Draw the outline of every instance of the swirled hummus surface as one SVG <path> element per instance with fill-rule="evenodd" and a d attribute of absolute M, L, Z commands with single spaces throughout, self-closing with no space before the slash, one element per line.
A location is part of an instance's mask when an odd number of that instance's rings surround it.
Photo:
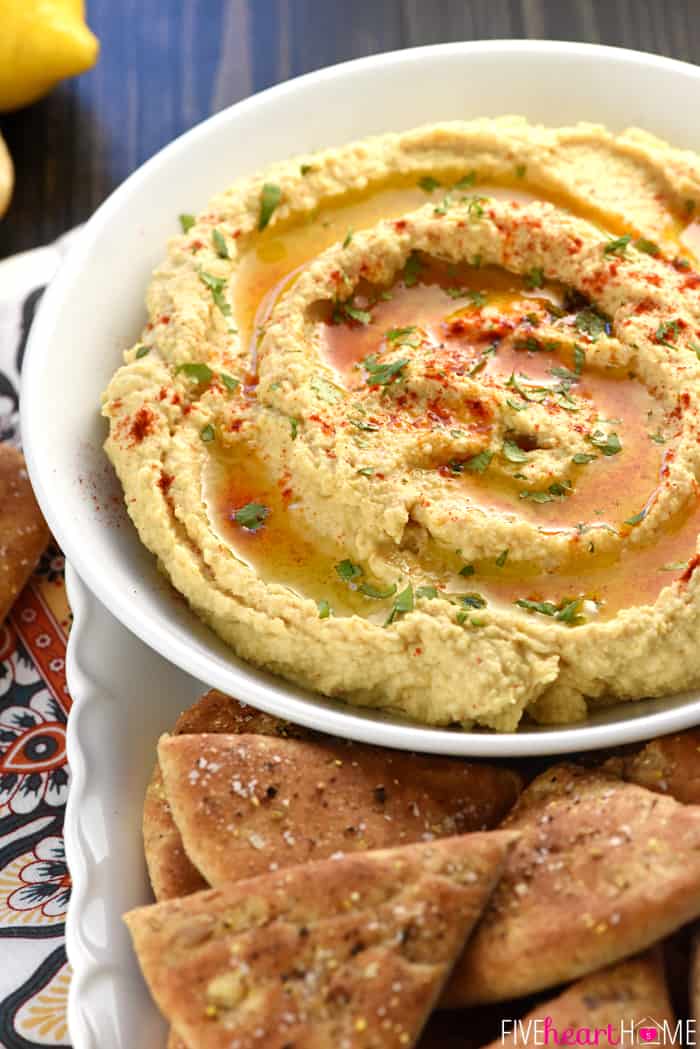
<path fill-rule="evenodd" d="M 235 182 L 175 237 L 148 290 L 149 323 L 105 392 L 106 445 L 140 536 L 196 612 L 242 657 L 307 686 L 361 705 L 389 708 L 424 722 L 513 730 L 523 715 L 548 723 L 581 719 L 591 705 L 662 695 L 700 684 L 698 563 L 700 442 L 700 277 L 696 272 L 700 160 L 635 129 L 616 135 L 591 124 L 555 130 L 505 118 L 430 126 L 297 158 Z"/>

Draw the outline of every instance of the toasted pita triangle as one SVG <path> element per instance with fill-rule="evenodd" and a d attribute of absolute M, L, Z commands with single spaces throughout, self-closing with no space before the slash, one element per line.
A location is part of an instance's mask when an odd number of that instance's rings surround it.
<path fill-rule="evenodd" d="M 156 764 L 145 796 L 143 814 L 143 838 L 147 866 L 152 887 L 157 900 L 169 899 L 207 888 L 207 882 L 187 857 L 164 790 L 160 766 Z M 274 717 L 260 712 L 216 690 L 209 690 L 191 707 L 180 715 L 173 730 L 174 734 L 207 732 L 212 733 L 252 732 L 277 736 L 293 734 L 300 737 L 313 734 Z"/>
<path fill-rule="evenodd" d="M 563 765 L 549 769 L 530 784 L 502 825 L 522 834 L 481 922 L 454 971 L 443 1000 L 446 1006 L 512 999 L 573 979 L 645 949 L 700 914 L 700 807 L 686 805 L 598 771 Z"/>
<path fill-rule="evenodd" d="M 162 738 L 158 751 L 167 796 L 188 857 L 211 886 L 346 852 L 366 851 L 496 827 L 517 798 L 522 781 L 514 771 L 448 758 L 418 755 L 331 739 L 302 741 L 254 735 L 215 735 L 201 734 Z"/>
<path fill-rule="evenodd" d="M 0 443 L 0 552 L 0 624 L 4 621 L 18 595 L 34 570 L 49 539 L 49 532 L 35 498 L 21 453 L 8 443 Z M 0 166 L 2 162 L 2 141 L 0 137 Z"/>
<path fill-rule="evenodd" d="M 596 1044 L 602 1048 L 624 1044 L 621 1033 L 621 1023 L 629 1033 L 631 1025 L 651 1026 L 651 1020 L 662 1029 L 665 1021 L 671 1031 L 675 1028 L 675 1017 L 670 1001 L 660 951 L 656 950 L 592 973 L 573 984 L 557 997 L 541 1003 L 521 1019 L 520 1033 L 531 1021 L 534 1032 L 534 1022 L 550 1017 L 552 1028 L 561 1033 L 568 1028 L 601 1031 Z M 506 1027 L 506 1036 L 493 1042 L 483 1049 L 517 1049 L 523 1045 L 523 1037 L 514 1030 Z M 628 1045 L 633 1043 L 628 1033 L 626 1040 Z M 644 1044 L 638 1040 L 633 1044 Z"/>
<path fill-rule="evenodd" d="M 416 1041 L 454 961 L 499 876 L 513 836 L 501 831 L 321 861 L 132 911 L 126 918 L 144 975 L 161 1010 L 184 1043 L 203 1049 L 279 1049 L 293 1044 L 298 1049 L 370 1048 L 409 1049 Z"/>
<path fill-rule="evenodd" d="M 679 801 L 688 804 L 700 804 L 700 729 L 692 729 L 681 733 L 653 739 L 634 753 L 612 758 L 605 764 L 605 768 L 616 773 L 626 780 L 658 793 L 667 794 Z"/>

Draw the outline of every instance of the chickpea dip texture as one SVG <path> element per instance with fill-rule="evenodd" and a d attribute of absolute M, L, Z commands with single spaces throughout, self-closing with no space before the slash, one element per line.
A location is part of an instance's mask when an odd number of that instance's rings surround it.
<path fill-rule="evenodd" d="M 553 130 L 511 117 L 432 125 L 286 161 L 235 183 L 197 217 L 186 216 L 148 290 L 149 323 L 103 395 L 110 456 L 141 539 L 191 606 L 241 657 L 304 685 L 355 704 L 392 709 L 423 722 L 514 730 L 524 713 L 542 723 L 581 720 L 592 705 L 662 695 L 700 684 L 696 639 L 700 620 L 697 574 L 700 360 L 700 276 L 694 271 L 695 207 L 700 198 L 700 160 L 634 128 L 616 136 L 593 124 Z"/>

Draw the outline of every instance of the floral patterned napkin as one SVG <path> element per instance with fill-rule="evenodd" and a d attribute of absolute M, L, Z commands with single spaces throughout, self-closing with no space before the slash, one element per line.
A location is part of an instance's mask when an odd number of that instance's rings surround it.
<path fill-rule="evenodd" d="M 52 544 L 0 630 L 0 1048 L 15 1049 L 68 1045 L 66 1006 L 70 973 L 64 946 L 64 922 L 70 894 L 70 878 L 64 855 L 63 824 L 69 777 L 66 755 L 66 724 L 71 705 L 65 679 L 65 649 L 70 620 L 63 579 L 63 556 Z M 38 301 L 76 234 L 72 232 L 53 244 L 0 262 L 0 440 L 20 443 L 18 420 L 19 375 L 29 329 Z"/>

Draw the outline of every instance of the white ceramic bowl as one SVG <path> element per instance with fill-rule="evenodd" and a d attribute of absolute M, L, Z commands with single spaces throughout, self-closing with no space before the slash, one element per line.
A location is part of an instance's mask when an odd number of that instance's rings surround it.
<path fill-rule="evenodd" d="M 144 294 L 152 268 L 163 258 L 166 239 L 176 231 L 178 213 L 201 210 L 212 194 L 241 174 L 252 172 L 276 159 L 392 129 L 398 130 L 437 120 L 516 113 L 556 126 L 587 119 L 617 129 L 636 124 L 680 146 L 700 150 L 700 129 L 690 117 L 700 106 L 700 69 L 653 55 L 581 44 L 529 41 L 493 41 L 435 46 L 376 56 L 322 70 L 256 95 L 207 120 L 159 153 L 121 185 L 93 216 L 44 299 L 29 341 L 22 387 L 22 429 L 31 478 L 47 520 L 77 572 L 109 610 L 148 645 L 194 676 L 270 712 L 343 736 L 423 751 L 504 756 L 589 749 L 649 737 L 700 721 L 699 693 L 621 706 L 600 713 L 586 723 L 558 729 L 531 728 L 500 736 L 425 728 L 338 704 L 291 686 L 240 661 L 174 597 L 122 511 L 120 492 L 100 448 L 106 430 L 98 412 L 100 394 L 119 362 L 122 349 L 135 340 L 145 320 Z"/>

